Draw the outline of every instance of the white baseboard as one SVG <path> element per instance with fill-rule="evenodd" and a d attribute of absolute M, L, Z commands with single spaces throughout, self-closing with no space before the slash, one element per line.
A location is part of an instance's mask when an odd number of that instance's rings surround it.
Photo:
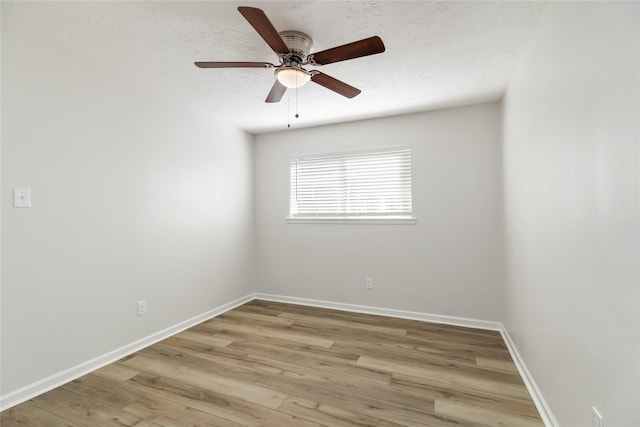
<path fill-rule="evenodd" d="M 415 320 L 481 329 L 492 330 L 500 332 L 523 380 L 546 427 L 558 427 L 558 423 L 542 395 L 503 324 L 498 322 L 401 310 L 350 304 L 344 303 L 261 293 L 252 293 L 206 312 L 100 356 L 58 373 L 0 397 L 0 412 L 80 377 L 171 336 L 250 301 L 256 299 L 347 311 Z"/>
<path fill-rule="evenodd" d="M 481 329 L 500 331 L 503 329 L 503 325 L 499 322 L 488 321 L 482 320 L 417 312 L 352 304 L 343 303 L 319 300 L 260 293 L 254 293 L 255 299 L 311 306 L 353 312 L 385 316 L 422 321 Z"/>
<path fill-rule="evenodd" d="M 162 340 L 182 331 L 221 314 L 256 298 L 254 294 L 250 294 L 220 306 L 136 341 L 97 357 L 9 393 L 0 397 L 0 412 L 80 377 Z"/>
<path fill-rule="evenodd" d="M 524 362 L 508 332 L 504 326 L 503 326 L 500 332 L 504 340 L 514 362 L 543 421 L 546 427 L 558 427 L 559 425 L 552 413 L 541 392 Z"/>
<path fill-rule="evenodd" d="M 354 312 L 378 315 L 445 324 L 489 330 L 499 331 L 502 336 L 523 381 L 546 427 L 559 427 L 558 423 L 527 368 L 505 327 L 501 322 L 497 322 L 451 316 L 447 316 L 425 313 L 350 304 L 303 298 L 260 293 L 254 293 L 254 299 L 296 304 Z"/>

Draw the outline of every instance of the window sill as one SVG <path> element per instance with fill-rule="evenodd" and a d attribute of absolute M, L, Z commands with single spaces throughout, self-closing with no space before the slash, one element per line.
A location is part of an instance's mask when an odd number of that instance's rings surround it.
<path fill-rule="evenodd" d="M 312 217 L 287 217 L 286 219 L 287 223 L 294 224 L 312 223 L 319 224 L 380 224 L 411 225 L 416 223 L 416 217 Z"/>

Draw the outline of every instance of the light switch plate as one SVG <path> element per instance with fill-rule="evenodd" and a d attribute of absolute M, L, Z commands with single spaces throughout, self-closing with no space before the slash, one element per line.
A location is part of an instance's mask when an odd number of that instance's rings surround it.
<path fill-rule="evenodd" d="M 26 188 L 14 188 L 13 195 L 13 201 L 14 207 L 19 208 L 31 208 L 31 200 L 30 189 Z"/>

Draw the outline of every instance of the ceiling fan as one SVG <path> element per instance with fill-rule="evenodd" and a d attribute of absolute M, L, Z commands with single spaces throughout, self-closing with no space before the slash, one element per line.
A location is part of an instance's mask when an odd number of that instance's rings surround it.
<path fill-rule="evenodd" d="M 279 102 L 288 88 L 297 88 L 311 81 L 348 98 L 353 98 L 362 92 L 358 89 L 328 75 L 316 70 L 307 70 L 303 67 L 307 65 L 319 66 L 385 52 L 385 47 L 380 37 L 375 36 L 315 53 L 311 53 L 312 43 L 311 37 L 304 33 L 297 31 L 288 31 L 278 32 L 261 9 L 252 7 L 238 7 L 238 10 L 279 57 L 280 64 L 276 65 L 268 62 L 194 62 L 198 68 L 275 68 L 276 79 L 265 101 L 269 103 Z"/>

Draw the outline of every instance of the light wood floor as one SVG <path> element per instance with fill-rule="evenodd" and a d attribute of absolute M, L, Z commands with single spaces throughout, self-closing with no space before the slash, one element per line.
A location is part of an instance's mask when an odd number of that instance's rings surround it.
<path fill-rule="evenodd" d="M 24 426 L 68 427 L 81 426 L 203 426 L 356 427 L 492 426 L 543 426 L 540 418 L 499 334 L 495 332 L 255 300 L 2 413 L 0 423 L 1 427 Z"/>

